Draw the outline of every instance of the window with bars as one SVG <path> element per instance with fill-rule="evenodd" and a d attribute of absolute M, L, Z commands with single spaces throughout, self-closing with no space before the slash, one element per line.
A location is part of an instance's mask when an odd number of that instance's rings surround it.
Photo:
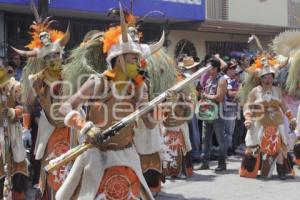
<path fill-rule="evenodd" d="M 228 20 L 228 0 L 206 0 L 206 6 L 207 18 L 209 19 L 224 20 Z"/>
<path fill-rule="evenodd" d="M 30 35 L 28 33 L 30 26 L 34 20 L 33 16 L 29 15 L 24 15 L 7 13 L 5 17 L 5 21 L 7 30 L 7 40 L 9 45 L 13 45 L 19 47 L 23 47 L 31 41 Z M 107 26 L 109 22 L 102 22 L 90 20 L 73 19 L 65 18 L 55 17 L 53 18 L 59 22 L 53 25 L 54 28 L 65 32 L 68 22 L 72 23 L 71 24 L 71 37 L 69 42 L 66 48 L 69 49 L 73 48 L 79 44 L 83 40 L 84 34 L 91 30 L 95 29 L 100 30 L 104 30 Z"/>
<path fill-rule="evenodd" d="M 175 58 L 183 57 L 181 56 L 185 55 L 195 57 L 197 57 L 197 53 L 196 48 L 192 42 L 186 39 L 183 39 L 179 41 L 176 45 L 175 50 L 175 54 L 174 52 Z"/>
<path fill-rule="evenodd" d="M 300 7 L 300 0 L 288 0 L 288 24 L 291 28 L 292 27 L 300 28 L 300 11 L 299 13 Z"/>
<path fill-rule="evenodd" d="M 69 18 L 55 17 L 53 18 L 59 22 L 55 23 L 53 27 L 58 30 L 65 31 L 67 27 L 69 21 L 71 25 L 70 29 L 71 37 L 66 47 L 66 50 L 69 50 L 79 45 L 83 38 L 86 33 L 91 30 L 105 30 L 109 25 L 112 21 L 89 20 L 74 18 Z M 28 34 L 29 26 L 33 23 L 34 19 L 32 15 L 26 15 L 10 13 L 5 13 L 5 19 L 7 39 L 7 43 L 21 49 L 25 49 L 23 47 L 31 41 L 30 35 Z M 146 23 L 141 26 L 140 31 L 144 33 L 142 40 L 144 42 L 150 42 L 157 41 L 161 35 L 161 31 L 157 31 L 161 29 L 161 25 L 157 24 L 150 24 Z"/>

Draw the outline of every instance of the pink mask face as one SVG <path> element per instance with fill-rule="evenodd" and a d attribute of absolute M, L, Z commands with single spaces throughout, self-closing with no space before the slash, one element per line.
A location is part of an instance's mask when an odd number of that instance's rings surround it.
<path fill-rule="evenodd" d="M 40 38 L 41 42 L 46 46 L 48 46 L 51 42 L 50 37 L 48 33 L 45 33 L 41 35 Z"/>
<path fill-rule="evenodd" d="M 129 27 L 128 29 L 128 33 L 133 41 L 138 42 L 139 42 L 140 39 L 139 38 L 137 29 L 134 27 Z"/>
<path fill-rule="evenodd" d="M 262 57 L 261 62 L 263 66 L 267 66 L 268 64 L 268 62 L 267 58 L 263 58 Z"/>

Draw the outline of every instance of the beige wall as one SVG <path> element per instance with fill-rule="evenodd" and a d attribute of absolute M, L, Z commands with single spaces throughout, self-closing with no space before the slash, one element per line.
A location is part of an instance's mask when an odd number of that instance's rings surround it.
<path fill-rule="evenodd" d="M 262 0 L 264 1 L 256 0 L 229 0 L 228 20 L 231 21 L 241 22 L 248 23 L 252 23 L 268 25 L 283 26 L 288 26 L 288 0 Z"/>
<path fill-rule="evenodd" d="M 171 44 L 168 48 L 168 54 L 173 57 L 174 57 L 175 48 L 178 42 L 182 39 L 186 39 L 190 41 L 195 45 L 197 52 L 198 56 L 202 59 L 203 59 L 206 53 L 205 45 L 205 41 L 214 41 L 235 42 L 247 42 L 250 35 L 240 35 L 217 33 L 198 32 L 186 31 L 177 31 L 172 30 L 169 35 L 167 39 L 171 40 Z M 269 43 L 272 38 L 268 37 L 259 37 L 264 48 L 267 48 L 267 44 Z M 254 42 L 250 45 L 250 49 L 257 49 L 257 48 Z"/>

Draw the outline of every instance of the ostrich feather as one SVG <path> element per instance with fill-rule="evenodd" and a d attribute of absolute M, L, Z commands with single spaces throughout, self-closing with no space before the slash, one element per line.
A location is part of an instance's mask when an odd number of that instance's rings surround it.
<path fill-rule="evenodd" d="M 291 56 L 297 52 L 300 48 L 300 32 L 296 30 L 292 30 L 294 31 L 286 31 L 282 33 L 275 37 L 272 44 L 272 48 L 276 54 L 281 55 L 288 57 Z"/>

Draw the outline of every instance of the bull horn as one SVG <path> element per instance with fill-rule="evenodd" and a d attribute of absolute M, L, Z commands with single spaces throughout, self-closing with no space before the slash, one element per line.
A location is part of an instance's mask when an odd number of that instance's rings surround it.
<path fill-rule="evenodd" d="M 157 43 L 149 45 L 150 50 L 151 54 L 153 54 L 162 48 L 165 40 L 165 32 L 164 30 L 160 39 Z"/>
<path fill-rule="evenodd" d="M 261 42 L 258 37 L 254 34 L 252 34 L 251 37 L 248 38 L 248 43 L 253 42 L 251 41 L 255 40 L 257 46 L 260 51 L 263 52 L 264 50 L 262 46 Z"/>
<path fill-rule="evenodd" d="M 102 37 L 103 39 L 104 32 L 98 32 L 100 33 L 95 33 L 91 38 L 90 40 L 100 39 L 100 41 Z"/>
<path fill-rule="evenodd" d="M 45 20 L 44 18 L 44 21 L 41 23 L 45 26 L 47 26 L 47 25 L 52 18 L 52 16 L 48 16 L 48 18 L 47 16 Z"/>
<path fill-rule="evenodd" d="M 63 47 L 67 44 L 70 39 L 70 23 L 69 21 L 68 26 L 63 38 L 62 38 L 60 42 L 60 46 Z"/>
<path fill-rule="evenodd" d="M 58 21 L 54 20 L 50 20 L 52 21 L 49 21 L 45 27 L 46 30 L 48 30 L 53 23 Z"/>
<path fill-rule="evenodd" d="M 120 13 L 120 22 L 122 34 L 122 39 L 123 43 L 127 43 L 128 41 L 128 37 L 127 26 L 126 26 L 124 14 L 121 3 L 119 1 Z"/>
<path fill-rule="evenodd" d="M 35 18 L 35 19 L 37 23 L 41 23 L 42 21 L 42 20 L 38 12 L 37 8 L 35 4 L 35 1 L 33 0 L 31 0 L 31 8 L 33 11 Z"/>
<path fill-rule="evenodd" d="M 20 50 L 15 48 L 12 46 L 11 47 L 15 52 L 24 57 L 37 57 L 37 51 L 33 50 L 29 51 Z"/>

